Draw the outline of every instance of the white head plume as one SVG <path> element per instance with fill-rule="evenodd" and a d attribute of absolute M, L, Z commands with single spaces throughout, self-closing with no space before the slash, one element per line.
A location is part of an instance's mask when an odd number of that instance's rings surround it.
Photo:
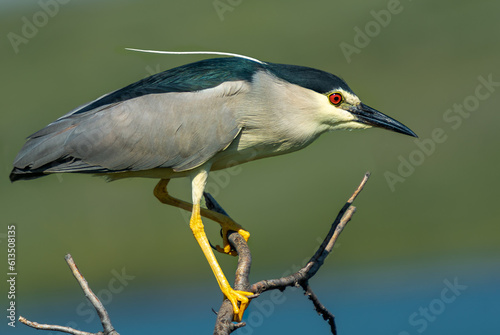
<path fill-rule="evenodd" d="M 127 50 L 147 53 L 168 54 L 175 54 L 179 55 L 192 54 L 201 54 L 220 55 L 236 57 L 242 58 L 256 62 L 261 64 L 265 64 L 265 62 L 263 62 L 257 59 L 247 56 L 239 54 L 233 53 L 222 52 L 214 51 L 163 51 L 149 50 L 130 48 L 124 48 Z"/>

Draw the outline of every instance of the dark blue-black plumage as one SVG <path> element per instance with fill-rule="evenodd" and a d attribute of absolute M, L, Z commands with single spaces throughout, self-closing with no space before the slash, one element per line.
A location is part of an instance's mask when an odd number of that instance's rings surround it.
<path fill-rule="evenodd" d="M 123 88 L 113 92 L 95 101 L 74 113 L 84 113 L 88 111 L 107 104 L 115 103 L 135 98 L 144 95 L 177 92 L 190 92 L 202 90 L 214 87 L 224 82 L 242 80 L 251 81 L 253 74 L 262 66 L 258 63 L 238 58 L 217 58 L 199 61 L 164 71 L 131 84 Z"/>
<path fill-rule="evenodd" d="M 104 105 L 120 102 L 144 95 L 177 92 L 190 92 L 202 90 L 217 86 L 224 82 L 244 80 L 250 82 L 255 72 L 260 70 L 268 71 L 283 80 L 312 90 L 322 94 L 329 92 L 336 88 L 341 88 L 347 91 L 351 91 L 347 84 L 337 76 L 320 70 L 302 66 L 271 63 L 260 63 L 242 58 L 234 57 L 232 58 L 217 58 L 198 61 L 161 72 L 136 82 L 103 97 L 78 110 L 75 114 L 83 113 Z"/>

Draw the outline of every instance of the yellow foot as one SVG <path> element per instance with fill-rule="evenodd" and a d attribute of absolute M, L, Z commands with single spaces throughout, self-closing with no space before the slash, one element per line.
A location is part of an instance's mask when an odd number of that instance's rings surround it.
<path fill-rule="evenodd" d="M 250 236 L 250 233 L 242 228 L 240 225 L 228 218 L 232 223 L 220 223 L 222 232 L 223 243 L 223 247 L 217 245 L 216 248 L 217 251 L 223 253 L 228 254 L 233 256 L 237 256 L 237 252 L 234 250 L 232 250 L 228 240 L 228 231 L 235 231 L 239 233 L 247 242 Z"/>
<path fill-rule="evenodd" d="M 250 301 L 248 297 L 255 294 L 251 292 L 233 290 L 230 286 L 227 290 L 223 290 L 223 292 L 226 297 L 231 303 L 233 307 L 233 314 L 234 312 L 233 321 L 241 322 L 244 313 L 249 304 Z"/>

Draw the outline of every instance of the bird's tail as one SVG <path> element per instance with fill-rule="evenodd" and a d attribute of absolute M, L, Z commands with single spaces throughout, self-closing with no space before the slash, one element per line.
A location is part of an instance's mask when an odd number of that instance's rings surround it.
<path fill-rule="evenodd" d="M 68 119 L 55 122 L 30 136 L 16 157 L 13 164 L 13 169 L 9 176 L 11 181 L 36 179 L 54 173 L 66 173 L 70 172 L 89 173 L 93 173 L 106 172 L 103 167 L 89 164 L 74 156 L 72 152 L 66 146 L 69 137 L 75 128 L 75 123 Z"/>
<path fill-rule="evenodd" d="M 21 169 L 14 167 L 9 176 L 10 181 L 13 182 L 20 180 L 29 180 L 39 178 L 47 175 L 47 173 L 39 172 L 32 171 L 28 169 Z"/>

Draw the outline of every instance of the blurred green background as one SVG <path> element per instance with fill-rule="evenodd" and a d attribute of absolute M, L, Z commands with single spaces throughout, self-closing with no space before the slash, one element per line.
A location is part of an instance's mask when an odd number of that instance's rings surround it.
<path fill-rule="evenodd" d="M 9 183 L 8 176 L 14 159 L 26 137 L 77 106 L 154 73 L 204 58 L 200 56 L 175 56 L 143 54 L 123 50 L 127 47 L 174 51 L 213 50 L 240 53 L 266 61 L 314 67 L 342 76 L 365 103 L 399 120 L 416 132 L 428 149 L 423 151 L 412 138 L 380 130 L 328 133 L 299 153 L 244 164 L 232 176 L 225 171 L 212 175 L 208 188 L 228 212 L 253 234 L 249 244 L 253 254 L 252 280 L 277 277 L 294 270 L 312 255 L 339 210 L 368 169 L 373 175 L 355 205 L 359 209 L 339 240 L 339 244 L 312 282 L 324 304 L 336 314 L 340 334 L 368 333 L 383 334 L 498 334 L 500 257 L 498 216 L 499 120 L 500 87 L 480 88 L 480 77 L 500 83 L 498 1 L 348 1 L 59 1 L 55 0 L 25 1 L 0 1 L 2 88 L 0 123 L 1 164 L 0 193 L 1 213 L 0 242 L 2 271 L 7 275 L 6 227 L 14 223 L 17 228 L 17 313 L 35 321 L 74 326 L 90 332 L 100 328 L 62 257 L 70 252 L 96 292 L 101 292 L 116 327 L 121 334 L 180 331 L 196 333 L 210 333 L 222 295 L 187 225 L 188 214 L 159 203 L 152 194 L 156 180 L 138 179 L 106 183 L 103 179 L 77 175 L 52 176 L 28 182 Z M 298 291 L 287 292 L 277 303 L 264 295 L 252 304 L 247 314 L 248 327 L 239 334 L 301 333 L 307 331 L 328 334 L 328 328 Z M 170 188 L 172 193 L 189 200 L 189 181 L 175 179 Z M 402 159 L 414 166 L 391 187 L 387 173 L 398 174 Z M 219 255 L 220 263 L 231 281 L 237 259 Z M 4 318 L 0 329 L 15 334 L 36 333 L 19 323 L 13 331 Z M 452 303 L 441 294 L 450 282 L 459 282 Z M 219 244 L 218 228 L 215 223 L 205 222 L 210 240 Z M 461 115 L 448 109 L 464 102 L 471 113 Z M 5 280 L 0 299 L 2 310 L 8 307 Z M 440 143 L 432 139 L 434 129 L 443 129 Z"/>

